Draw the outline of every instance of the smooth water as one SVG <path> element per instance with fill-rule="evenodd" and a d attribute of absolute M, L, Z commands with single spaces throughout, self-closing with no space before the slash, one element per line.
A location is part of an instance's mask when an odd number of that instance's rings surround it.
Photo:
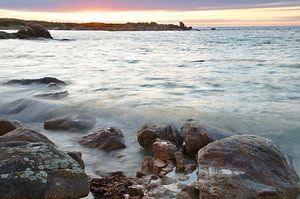
<path fill-rule="evenodd" d="M 187 119 L 192 118 L 210 123 L 219 127 L 240 133 L 254 134 L 270 138 L 281 147 L 292 160 L 296 170 L 300 175 L 300 27 L 276 27 L 270 28 L 263 27 L 251 28 L 225 28 L 214 31 L 162 32 L 50 31 L 55 39 L 70 39 L 70 41 L 46 40 L 0 40 L 0 81 L 4 82 L 11 79 L 36 78 L 52 76 L 68 82 L 68 86 L 61 88 L 71 93 L 68 97 L 57 100 L 44 100 L 33 97 L 34 95 L 51 91 L 51 89 L 39 85 L 23 86 L 0 84 L 0 117 L 17 119 L 43 132 L 62 149 L 83 152 L 87 173 L 95 175 L 118 170 L 133 174 L 139 167 L 144 153 L 137 143 L 136 134 L 139 127 L 146 123 L 164 124 L 173 123 L 179 127 Z M 127 149 L 109 153 L 94 149 L 88 149 L 77 144 L 78 139 L 88 132 L 54 132 L 43 130 L 43 121 L 50 118 L 79 113 L 86 114 L 98 119 L 95 128 L 115 126 L 123 130 L 126 138 Z"/>

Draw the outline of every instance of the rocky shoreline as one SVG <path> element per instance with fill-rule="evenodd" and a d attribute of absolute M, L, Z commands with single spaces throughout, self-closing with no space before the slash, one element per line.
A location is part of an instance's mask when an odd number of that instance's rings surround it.
<path fill-rule="evenodd" d="M 299 179 L 291 163 L 280 150 L 277 146 L 267 139 L 252 135 L 239 135 L 190 119 L 183 123 L 182 128 L 178 129 L 172 125 L 159 126 L 151 124 L 144 124 L 137 132 L 137 141 L 148 154 L 140 164 L 140 170 L 136 171 L 136 176 L 125 176 L 121 171 L 112 173 L 98 178 L 90 177 L 84 172 L 85 166 L 81 153 L 77 151 L 62 151 L 57 148 L 54 143 L 41 133 L 34 130 L 17 121 L 1 119 L 0 124 L 0 182 L 0 195 L 2 199 L 35 198 L 54 198 L 61 199 L 86 197 L 90 191 L 95 198 L 128 198 L 132 199 L 163 198 L 191 199 L 202 198 L 285 198 L 294 199 L 300 194 Z M 78 141 L 82 146 L 107 151 L 121 150 L 127 147 L 121 130 L 115 127 L 96 129 L 94 125 L 94 119 L 86 116 L 71 116 L 64 118 L 55 118 L 44 122 L 44 127 L 51 130 L 78 131 L 85 129 L 95 129 L 88 134 L 83 136 Z M 20 80 L 9 81 L 6 83 L 25 84 L 31 83 L 51 85 L 55 84 L 66 85 L 66 83 L 55 78 L 40 78 L 42 79 Z"/>
<path fill-rule="evenodd" d="M 300 192 L 299 179 L 292 164 L 274 143 L 267 139 L 252 135 L 241 135 L 190 119 L 183 123 L 181 130 L 172 125 L 143 124 L 137 132 L 136 140 L 146 153 L 135 176 L 125 176 L 122 171 L 114 171 L 106 176 L 90 177 L 85 173 L 85 165 L 80 151 L 60 151 L 55 144 L 42 133 L 30 128 L 18 121 L 0 119 L 0 193 L 1 199 L 36 199 L 46 198 L 57 199 L 80 198 L 85 197 L 91 192 L 95 198 L 133 199 L 164 198 L 191 199 L 222 198 L 226 199 L 239 198 L 281 198 L 296 199 Z M 116 127 L 104 128 L 100 126 L 95 126 L 95 118 L 87 115 L 71 115 L 64 117 L 60 117 L 44 120 L 44 129 L 52 131 L 81 132 L 91 131 L 77 140 L 80 145 L 96 150 L 111 151 L 121 150 L 127 147 L 122 130 Z M 61 89 L 68 83 L 52 77 L 46 77 L 37 79 L 21 79 L 9 80 L 4 84 L 13 86 L 17 85 L 28 86 L 33 84 L 43 85 L 49 88 L 56 88 Z M 8 110 L 13 113 L 25 107 L 14 105 L 14 109 Z"/>

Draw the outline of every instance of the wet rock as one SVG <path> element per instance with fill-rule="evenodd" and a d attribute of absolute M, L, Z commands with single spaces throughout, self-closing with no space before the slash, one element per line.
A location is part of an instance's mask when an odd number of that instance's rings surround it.
<path fill-rule="evenodd" d="M 123 132 L 119 129 L 114 127 L 109 127 L 111 128 L 102 129 L 98 129 L 98 131 L 94 133 L 84 136 L 79 142 L 80 144 L 88 147 L 101 149 L 110 151 L 112 150 L 116 150 L 126 148 Z"/>
<path fill-rule="evenodd" d="M 0 31 L 0 39 L 16 39 L 17 37 L 16 33 L 9 33 L 2 31 Z"/>
<path fill-rule="evenodd" d="M 173 144 L 172 143 L 167 141 L 163 141 L 158 139 L 157 141 L 153 143 L 153 150 L 154 158 L 157 159 L 164 161 L 171 160 L 175 160 L 175 155 L 176 151 L 178 151 L 177 147 Z"/>
<path fill-rule="evenodd" d="M 199 150 L 200 149 L 206 145 L 217 140 L 222 139 L 224 138 L 232 135 L 232 133 L 226 131 L 215 127 L 210 126 L 206 124 L 199 124 L 194 120 L 189 120 L 183 125 L 182 130 L 183 134 L 185 143 L 185 150 L 188 155 L 192 156 L 196 155 Z"/>
<path fill-rule="evenodd" d="M 129 187 L 128 188 L 128 193 L 130 197 L 137 197 L 137 196 L 141 198 L 144 196 L 144 187 L 140 185 L 133 185 Z"/>
<path fill-rule="evenodd" d="M 157 140 L 155 139 L 159 138 L 163 140 L 169 141 L 173 143 L 179 148 L 182 146 L 183 141 L 183 137 L 181 132 L 175 127 L 171 125 L 163 126 L 147 125 L 146 123 L 138 132 L 138 141 L 141 146 L 146 150 L 152 151 L 153 143 Z"/>
<path fill-rule="evenodd" d="M 197 166 L 196 164 L 186 164 L 184 167 L 184 174 L 188 174 L 192 173 L 196 170 Z"/>
<path fill-rule="evenodd" d="M 17 38 L 22 39 L 28 39 L 43 38 L 52 39 L 52 37 L 49 31 L 41 25 L 40 24 L 30 23 L 32 24 L 28 24 L 20 29 L 19 30 L 16 35 L 17 35 Z"/>
<path fill-rule="evenodd" d="M 256 136 L 244 135 L 236 135 L 210 143 L 199 151 L 198 156 L 198 186 L 200 194 L 200 198 L 246 198 L 296 198 L 299 193 L 298 177 L 292 166 L 287 160 L 277 146 L 273 144 L 270 140 Z"/>
<path fill-rule="evenodd" d="M 50 83 L 46 86 L 49 88 L 56 89 L 60 89 L 61 87 L 56 83 L 50 82 L 52 83 Z"/>
<path fill-rule="evenodd" d="M 117 199 L 125 199 L 125 194 L 128 194 L 128 188 L 133 185 L 132 179 L 125 176 L 122 173 L 118 172 L 116 173 L 115 173 L 110 176 L 102 178 L 98 178 L 92 179 L 90 185 L 90 189 L 96 199 L 112 198 Z"/>
<path fill-rule="evenodd" d="M 83 170 L 85 167 L 85 166 L 84 162 L 82 158 L 82 153 L 80 152 L 66 152 L 69 156 L 73 158 L 81 167 Z"/>
<path fill-rule="evenodd" d="M 146 156 L 143 161 L 142 163 L 141 170 L 143 173 L 148 174 L 152 173 L 153 171 L 153 158 L 149 156 Z"/>
<path fill-rule="evenodd" d="M 153 174 L 158 175 L 160 175 L 158 174 L 164 175 L 162 174 L 161 173 L 162 169 L 167 166 L 167 163 L 161 160 L 157 159 L 153 161 Z"/>
<path fill-rule="evenodd" d="M 16 121 L 12 121 L 4 119 L 0 119 L 0 136 L 1 136 L 7 133 L 16 129 L 21 126 L 20 122 Z"/>
<path fill-rule="evenodd" d="M 188 185 L 183 188 L 181 192 L 180 192 L 176 195 L 176 199 L 199 199 L 199 191 L 196 187 L 192 185 Z"/>
<path fill-rule="evenodd" d="M 137 171 L 136 174 L 137 179 L 138 178 L 142 178 L 143 177 L 147 175 L 145 173 L 141 171 Z"/>
<path fill-rule="evenodd" d="M 164 176 L 162 177 L 161 178 L 161 185 L 165 185 L 176 184 L 177 182 L 177 180 L 176 179 L 165 176 Z"/>
<path fill-rule="evenodd" d="M 184 172 L 185 168 L 186 163 L 187 165 L 187 160 L 184 159 L 182 152 L 178 151 L 176 153 L 175 151 L 175 156 L 176 168 L 176 172 Z"/>
<path fill-rule="evenodd" d="M 69 95 L 68 91 L 60 91 L 62 92 L 47 93 L 35 95 L 35 97 L 41 98 L 56 99 L 60 99 L 65 97 Z"/>
<path fill-rule="evenodd" d="M 52 83 L 54 83 L 58 85 L 65 85 L 67 84 L 63 81 L 53 77 L 42 77 L 44 78 L 34 79 L 19 79 L 9 80 L 9 81 L 5 83 L 8 84 L 17 84 L 22 85 L 39 84 L 44 84 L 48 85 Z"/>
<path fill-rule="evenodd" d="M 45 136 L 33 130 L 28 128 L 21 127 L 9 132 L 4 135 L 0 136 L 0 142 L 10 142 L 14 141 L 27 142 L 40 142 L 49 144 L 53 145 L 55 144 L 51 141 Z"/>
<path fill-rule="evenodd" d="M 95 119 L 91 117 L 83 115 L 74 115 L 76 116 L 71 116 L 59 118 L 51 119 L 44 122 L 44 128 L 48 130 L 57 130 L 74 131 L 78 131 L 91 129 L 94 125 L 95 123 Z"/>
<path fill-rule="evenodd" d="M 78 163 L 65 153 L 55 149 L 53 145 L 49 144 L 41 143 L 17 142 L 0 142 L 0 191 L 1 199 L 34 199 L 67 198 L 79 198 L 87 196 L 89 192 L 88 178 Z"/>

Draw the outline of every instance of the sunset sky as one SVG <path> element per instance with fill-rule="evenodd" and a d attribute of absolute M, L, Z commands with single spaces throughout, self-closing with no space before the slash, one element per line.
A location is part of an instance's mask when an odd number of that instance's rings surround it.
<path fill-rule="evenodd" d="M 78 22 L 89 22 L 93 21 L 102 22 L 148 22 L 153 21 L 163 23 L 175 23 L 182 21 L 189 25 L 198 26 L 217 26 L 256 25 L 300 25 L 300 0 L 288 0 L 284 1 L 278 0 L 219 0 L 217 1 L 209 0 L 132 0 L 0 0 L 0 18 L 14 18 L 55 21 Z"/>

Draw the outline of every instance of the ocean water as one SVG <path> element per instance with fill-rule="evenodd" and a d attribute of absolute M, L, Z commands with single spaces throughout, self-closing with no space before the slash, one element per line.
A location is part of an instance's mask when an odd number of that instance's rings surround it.
<path fill-rule="evenodd" d="M 252 27 L 250 28 L 220 28 L 215 31 L 210 30 L 182 32 L 134 32 L 50 31 L 55 39 L 70 39 L 70 41 L 52 40 L 0 40 L 0 117 L 20 120 L 29 126 L 42 132 L 55 142 L 60 149 L 72 151 L 81 151 L 86 164 L 86 170 L 91 176 L 113 171 L 124 171 L 132 176 L 140 166 L 144 153 L 137 143 L 137 131 L 144 123 L 165 124 L 171 123 L 180 127 L 185 120 L 191 118 L 217 126 L 224 129 L 243 134 L 253 134 L 269 138 L 279 145 L 293 163 L 296 170 L 300 175 L 300 27 Z M 115 126 L 121 129 L 125 136 L 127 149 L 109 153 L 83 147 L 78 144 L 78 139 L 89 132 L 80 132 L 48 131 L 43 129 L 43 122 L 47 119 L 74 114 L 84 114 L 94 117 L 97 122 L 94 128 Z M 23 86 L 2 84 L 11 79 L 38 78 L 50 75 L 65 81 L 69 84 L 60 89 L 69 91 L 69 96 L 61 99 L 53 100 L 36 98 L 35 95 L 54 91 L 44 86 L 38 85 Z"/>

